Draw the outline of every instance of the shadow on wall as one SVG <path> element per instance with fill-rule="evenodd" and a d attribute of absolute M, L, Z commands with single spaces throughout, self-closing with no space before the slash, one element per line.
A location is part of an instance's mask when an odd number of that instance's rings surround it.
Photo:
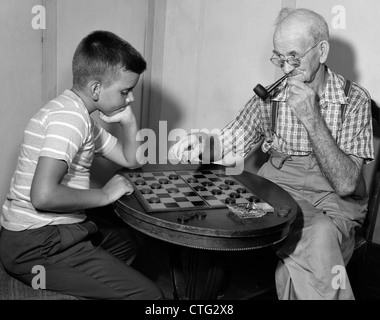
<path fill-rule="evenodd" d="M 356 57 L 354 47 L 349 43 L 341 39 L 335 38 L 330 38 L 330 50 L 328 58 L 326 63 L 330 69 L 348 79 L 352 81 L 359 82 L 360 75 L 356 68 Z"/>
<path fill-rule="evenodd" d="M 181 108 L 179 101 L 171 94 L 161 89 L 161 87 L 154 84 L 152 84 L 150 88 L 149 119 L 145 119 L 145 123 L 147 123 L 147 127 L 155 133 L 155 146 L 150 144 L 150 151 L 155 150 L 155 156 L 144 154 L 150 159 L 156 159 L 154 160 L 149 160 L 150 165 L 151 164 L 159 163 L 164 164 L 168 163 L 167 156 L 169 148 L 185 134 L 188 130 L 188 128 L 181 128 L 180 125 L 186 116 L 183 105 Z M 169 134 L 174 135 L 171 140 L 175 139 L 175 141 L 168 141 Z M 174 136 L 178 134 L 178 137 Z"/>
<path fill-rule="evenodd" d="M 335 72 L 342 75 L 346 78 L 356 82 L 360 84 L 360 75 L 356 68 L 356 57 L 354 47 L 349 43 L 337 38 L 333 38 L 329 40 L 330 44 L 330 51 L 329 56 L 327 60 L 327 65 Z M 373 107 L 372 108 L 372 114 L 375 119 L 379 122 L 379 102 L 372 100 Z"/>
<path fill-rule="evenodd" d="M 180 125 L 182 119 L 186 116 L 183 111 L 184 108 L 180 106 L 178 101 L 176 101 L 175 97 L 167 92 L 163 91 L 158 85 L 152 84 L 150 90 L 150 110 L 149 114 L 150 118 L 149 120 L 150 128 L 156 132 L 158 132 L 159 125 L 159 121 L 167 121 L 167 127 L 168 133 L 173 129 L 185 129 L 183 128 L 179 128 L 179 123 Z"/>

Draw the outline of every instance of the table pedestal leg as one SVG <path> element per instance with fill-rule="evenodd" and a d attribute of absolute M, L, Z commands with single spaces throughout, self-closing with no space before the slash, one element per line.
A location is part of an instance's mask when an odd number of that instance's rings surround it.
<path fill-rule="evenodd" d="M 169 254 L 170 272 L 172 283 L 173 293 L 173 297 L 175 300 L 182 299 L 188 299 L 192 300 L 197 299 L 197 283 L 199 279 L 198 274 L 199 258 L 201 250 L 170 245 L 169 248 Z M 207 255 L 209 262 L 206 267 L 207 269 L 207 279 L 203 286 L 200 286 L 202 292 L 200 295 L 200 299 L 209 300 L 216 300 L 223 282 L 225 273 L 225 265 L 217 252 L 207 251 Z M 187 269 L 184 273 L 183 262 L 182 260 L 184 253 L 187 253 Z"/>
<path fill-rule="evenodd" d="M 218 299 L 218 294 L 220 294 L 220 290 L 224 279 L 226 267 L 224 261 L 221 261 L 220 256 L 215 252 L 211 252 L 210 263 L 207 280 L 203 292 L 201 299 L 204 300 L 214 300 Z"/>

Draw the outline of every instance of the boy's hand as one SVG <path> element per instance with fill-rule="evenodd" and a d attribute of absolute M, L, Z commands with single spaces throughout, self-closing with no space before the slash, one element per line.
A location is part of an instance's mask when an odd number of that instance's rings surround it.
<path fill-rule="evenodd" d="M 127 124 L 132 123 L 130 124 L 135 124 L 136 122 L 135 116 L 130 105 L 127 106 L 127 107 L 120 109 L 120 111 L 110 116 L 108 116 L 99 111 L 99 115 L 102 120 L 108 123 L 116 123 Z"/>
<path fill-rule="evenodd" d="M 113 203 L 121 197 L 126 194 L 129 195 L 133 193 L 134 189 L 129 180 L 125 177 L 121 175 L 118 174 L 114 176 L 103 186 L 102 190 L 106 193 L 109 203 Z"/>

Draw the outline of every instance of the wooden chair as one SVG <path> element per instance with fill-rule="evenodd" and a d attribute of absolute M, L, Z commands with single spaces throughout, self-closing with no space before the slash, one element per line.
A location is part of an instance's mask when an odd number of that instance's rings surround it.
<path fill-rule="evenodd" d="M 370 196 L 368 211 L 366 218 L 361 229 L 356 232 L 356 246 L 354 255 L 351 260 L 356 258 L 356 255 L 361 256 L 361 251 L 365 251 L 366 244 L 372 239 L 375 224 L 379 208 L 380 194 L 380 174 L 379 170 L 380 140 L 380 126 L 379 109 L 374 101 L 372 101 L 372 106 L 374 141 L 374 146 L 375 152 L 374 157 L 374 161 L 364 166 L 363 171 L 364 180 L 365 180 L 368 192 Z"/>
<path fill-rule="evenodd" d="M 379 214 L 380 202 L 380 172 L 379 168 L 380 162 L 380 110 L 375 102 L 372 100 L 372 111 L 374 139 L 374 146 L 375 152 L 374 157 L 374 161 L 369 164 L 364 166 L 363 173 L 364 179 L 366 183 L 367 189 L 370 196 L 367 216 L 361 228 L 356 233 L 356 240 L 354 252 L 347 266 L 347 270 L 356 298 L 359 299 L 363 296 L 362 292 L 363 286 L 361 275 L 362 272 L 365 268 L 365 264 L 368 247 L 371 245 L 377 218 Z"/>

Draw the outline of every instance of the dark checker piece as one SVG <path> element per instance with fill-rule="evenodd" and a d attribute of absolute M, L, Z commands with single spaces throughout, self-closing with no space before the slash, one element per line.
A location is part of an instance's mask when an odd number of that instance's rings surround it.
<path fill-rule="evenodd" d="M 284 218 L 288 216 L 291 211 L 291 208 L 287 206 L 282 206 L 284 207 L 281 207 L 277 214 L 279 214 L 277 215 Z"/>
<path fill-rule="evenodd" d="M 151 203 L 160 203 L 160 199 L 157 197 L 152 197 L 147 200 Z"/>
<path fill-rule="evenodd" d="M 189 217 L 185 215 L 182 215 L 177 218 L 178 222 L 183 223 L 185 223 L 189 221 L 190 219 Z"/>
<path fill-rule="evenodd" d="M 206 191 L 207 189 L 203 186 L 197 185 L 199 186 L 195 186 L 194 189 L 197 191 Z"/>
<path fill-rule="evenodd" d="M 223 192 L 219 189 L 214 189 L 211 191 L 213 195 L 221 195 L 222 193 Z"/>
<path fill-rule="evenodd" d="M 153 191 L 152 190 L 148 188 L 145 188 L 141 190 L 141 193 L 146 194 L 151 194 Z"/>
<path fill-rule="evenodd" d="M 203 184 L 201 185 L 207 186 L 205 187 L 209 186 L 213 186 L 214 184 L 210 181 L 205 181 L 201 183 Z"/>
<path fill-rule="evenodd" d="M 244 188 L 238 188 L 235 190 L 239 193 L 245 193 L 248 191 Z"/>
<path fill-rule="evenodd" d="M 233 199 L 240 198 L 240 194 L 236 192 L 231 192 L 229 196 L 231 198 L 235 198 Z"/>
<path fill-rule="evenodd" d="M 259 197 L 252 195 L 254 196 L 250 196 L 249 201 L 252 202 L 259 202 L 260 200 L 260 198 Z"/>
<path fill-rule="evenodd" d="M 189 218 L 189 219 L 193 219 L 194 218 L 196 214 L 193 212 L 189 212 L 182 215 L 185 216 Z"/>
<path fill-rule="evenodd" d="M 153 183 L 152 185 L 151 183 L 151 188 L 154 189 L 161 189 L 162 188 L 160 184 L 158 183 Z"/>
<path fill-rule="evenodd" d="M 135 184 L 138 185 L 145 185 L 146 184 L 145 180 L 141 179 L 139 179 L 135 181 Z"/>
<path fill-rule="evenodd" d="M 225 184 L 221 184 L 220 186 L 219 184 L 219 188 L 222 190 L 228 190 L 229 188 L 229 186 Z"/>
<path fill-rule="evenodd" d="M 235 199 L 231 198 L 226 198 L 225 201 L 226 204 L 235 203 L 236 202 Z"/>
<path fill-rule="evenodd" d="M 169 177 L 170 180 L 178 180 L 178 176 L 175 174 L 170 174 Z"/>
<path fill-rule="evenodd" d="M 169 180 L 164 178 L 162 178 L 158 180 L 160 182 L 158 183 L 164 184 L 168 184 L 169 182 Z"/>
<path fill-rule="evenodd" d="M 234 185 L 235 184 L 234 180 L 225 180 L 225 184 L 230 185 Z"/>
<path fill-rule="evenodd" d="M 202 220 L 207 217 L 205 216 L 208 215 L 204 212 L 196 212 L 195 214 L 197 219 Z"/>

